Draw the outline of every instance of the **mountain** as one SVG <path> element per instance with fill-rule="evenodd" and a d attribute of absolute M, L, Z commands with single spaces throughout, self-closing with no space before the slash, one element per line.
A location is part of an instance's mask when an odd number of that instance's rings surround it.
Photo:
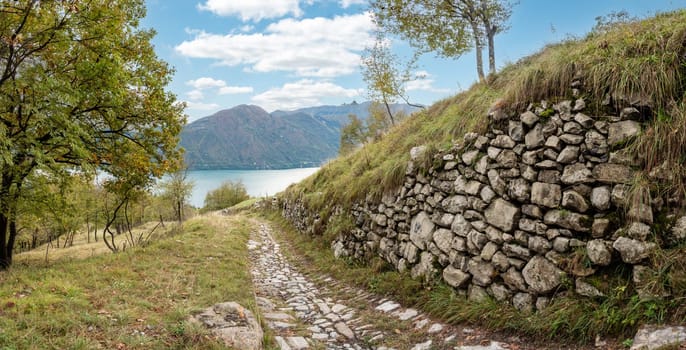
<path fill-rule="evenodd" d="M 369 102 L 345 104 L 340 106 L 321 106 L 305 108 L 293 111 L 276 111 L 270 114 L 258 106 L 242 105 L 221 111 L 188 124 L 181 133 L 180 145 L 186 150 L 185 159 L 190 169 L 277 169 L 318 166 L 337 155 L 341 128 L 347 121 L 348 114 L 355 114 L 362 119 L 368 118 Z M 410 112 L 415 109 L 407 105 L 394 105 L 392 109 Z"/>

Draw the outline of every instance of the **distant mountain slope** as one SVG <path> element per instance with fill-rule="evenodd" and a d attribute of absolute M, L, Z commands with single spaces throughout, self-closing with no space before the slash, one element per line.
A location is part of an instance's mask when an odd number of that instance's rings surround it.
<path fill-rule="evenodd" d="M 354 103 L 340 106 L 323 106 L 306 108 L 294 111 L 277 111 L 270 114 L 258 106 L 244 105 L 221 111 L 188 124 L 182 132 L 180 144 L 186 151 L 186 162 L 191 169 L 276 169 L 318 166 L 328 159 L 335 157 L 338 151 L 341 126 L 348 121 L 347 114 L 355 114 L 362 118 L 367 118 L 369 103 Z M 393 109 L 411 112 L 413 108 L 406 105 L 396 105 Z"/>

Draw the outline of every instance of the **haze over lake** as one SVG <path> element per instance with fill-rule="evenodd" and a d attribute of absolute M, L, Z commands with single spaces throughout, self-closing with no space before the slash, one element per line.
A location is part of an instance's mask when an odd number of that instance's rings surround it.
<path fill-rule="evenodd" d="M 259 197 L 270 196 L 286 189 L 289 185 L 300 181 L 317 171 L 320 168 L 297 168 L 295 169 L 273 170 L 196 170 L 188 171 L 188 179 L 194 182 L 194 186 L 192 195 L 190 199 L 190 204 L 199 208 L 203 206 L 205 197 L 208 192 L 219 187 L 225 181 L 230 180 L 235 182 L 240 180 L 245 186 L 249 195 L 253 197 Z"/>

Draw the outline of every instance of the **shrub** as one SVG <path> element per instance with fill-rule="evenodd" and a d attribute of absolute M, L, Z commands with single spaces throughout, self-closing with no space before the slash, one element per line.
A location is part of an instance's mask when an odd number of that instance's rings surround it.
<path fill-rule="evenodd" d="M 230 207 L 243 201 L 249 198 L 245 187 L 242 182 L 238 181 L 235 182 L 231 181 L 226 181 L 218 188 L 209 192 L 205 198 L 203 211 L 218 210 Z"/>

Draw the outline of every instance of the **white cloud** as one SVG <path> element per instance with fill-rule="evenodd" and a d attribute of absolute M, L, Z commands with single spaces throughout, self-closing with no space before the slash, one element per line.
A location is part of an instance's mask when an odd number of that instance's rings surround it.
<path fill-rule="evenodd" d="M 288 83 L 278 88 L 274 88 L 253 97 L 251 101 L 269 111 L 272 111 L 277 109 L 290 110 L 309 106 L 322 105 L 321 99 L 327 97 L 341 97 L 352 98 L 361 95 L 363 91 L 362 89 L 347 89 L 328 81 L 316 81 L 308 79 L 304 79 L 293 83 Z"/>
<path fill-rule="evenodd" d="M 370 34 L 374 27 L 371 16 L 367 13 L 353 15 L 324 18 L 320 17 L 300 20 L 284 19 L 269 25 L 263 33 L 228 34 L 224 35 L 193 31 L 194 39 L 182 43 L 175 48 L 179 54 L 193 58 L 206 58 L 218 60 L 218 64 L 232 66 L 245 65 L 246 70 L 257 72 L 266 72 L 281 71 L 292 72 L 299 76 L 312 77 L 334 77 L 353 73 L 358 69 L 360 62 L 360 52 L 374 40 Z"/>
<path fill-rule="evenodd" d="M 186 84 L 191 86 L 196 89 L 201 90 L 213 88 L 220 88 L 226 86 L 226 82 L 222 80 L 218 80 L 208 77 L 203 77 L 193 80 L 187 81 Z"/>
<path fill-rule="evenodd" d="M 361 4 L 365 4 L 366 2 L 366 0 L 340 0 L 339 3 L 342 8 L 347 8 L 351 6 L 352 5 Z"/>
<path fill-rule="evenodd" d="M 203 4 L 198 4 L 198 9 L 212 12 L 220 16 L 239 16 L 244 22 L 249 20 L 258 21 L 269 18 L 276 18 L 291 14 L 297 17 L 301 16 L 303 12 L 299 7 L 301 0 L 214 0 L 208 0 Z M 312 3 L 312 1 L 307 1 L 307 3 Z"/>
<path fill-rule="evenodd" d="M 425 71 L 418 71 L 414 73 L 413 79 L 407 82 L 405 86 L 406 91 L 428 91 L 438 93 L 444 93 L 450 91 L 447 89 L 435 88 L 433 85 L 436 79 L 433 79 L 431 74 Z"/>
<path fill-rule="evenodd" d="M 253 88 L 248 86 L 225 86 L 220 88 L 218 92 L 220 95 L 233 94 L 240 94 L 251 93 L 253 92 Z"/>
<path fill-rule="evenodd" d="M 186 93 L 188 97 L 191 101 L 195 101 L 200 100 L 204 98 L 204 96 L 201 90 L 196 90 L 198 89 L 194 90 L 193 90 Z"/>

